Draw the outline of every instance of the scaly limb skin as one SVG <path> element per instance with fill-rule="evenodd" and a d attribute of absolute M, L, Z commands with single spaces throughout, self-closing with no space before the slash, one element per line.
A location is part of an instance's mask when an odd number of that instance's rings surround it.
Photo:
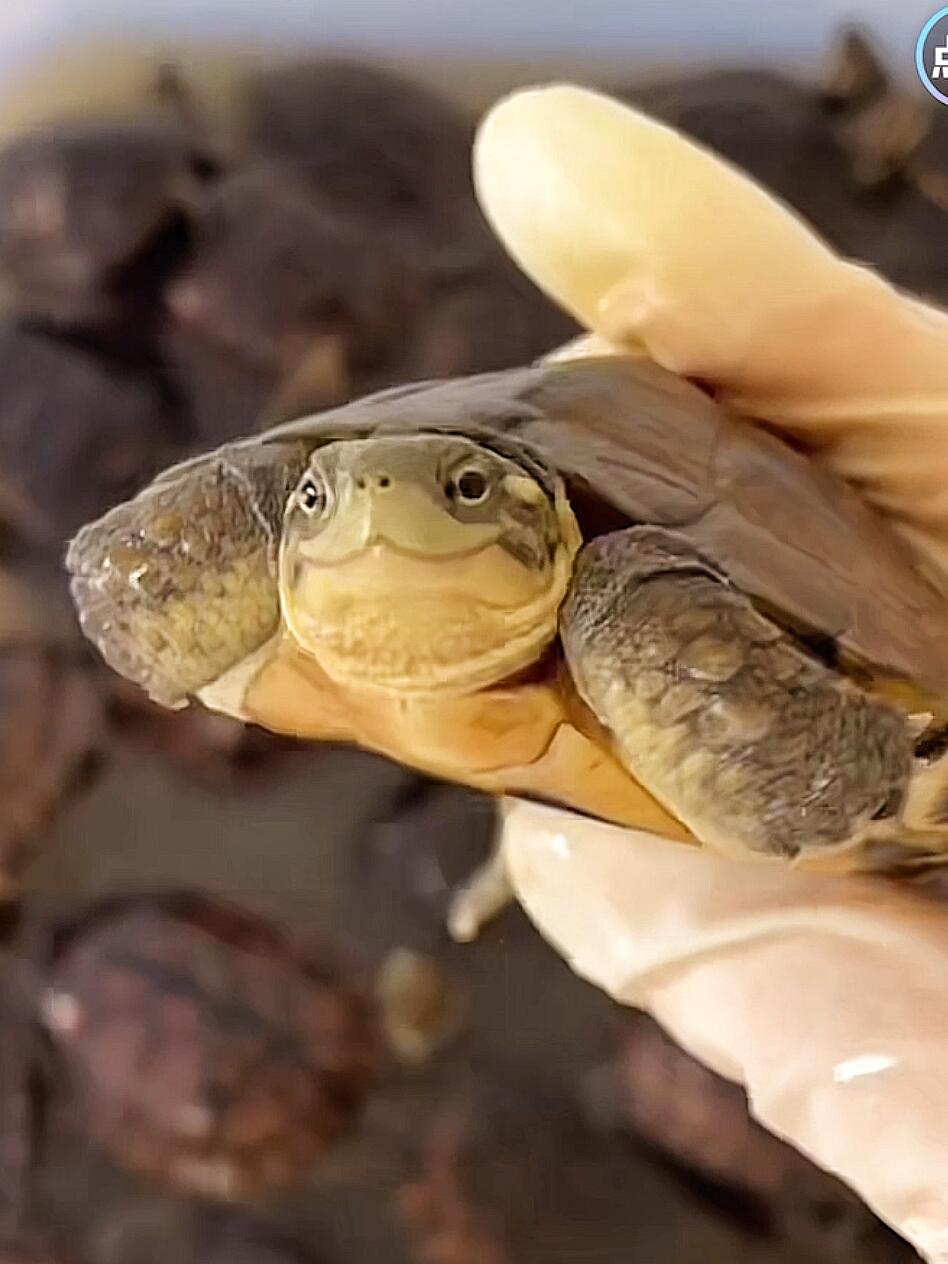
<path fill-rule="evenodd" d="M 274 637 L 280 626 L 279 593 L 274 569 L 285 502 L 305 465 L 306 449 L 301 443 L 255 445 L 239 442 L 170 468 L 136 496 L 83 528 L 70 543 L 66 558 L 72 596 L 84 632 L 112 668 L 138 685 L 163 706 L 177 707 L 242 663 Z"/>
<path fill-rule="evenodd" d="M 502 837 L 498 837 L 491 855 L 454 894 L 447 916 L 447 927 L 452 939 L 460 943 L 474 942 L 486 924 L 498 916 L 516 900 L 516 894 L 508 871 Z"/>
<path fill-rule="evenodd" d="M 913 744 L 907 717 L 887 703 L 857 689 L 842 675 L 821 662 L 761 612 L 681 536 L 659 527 L 635 527 L 595 539 L 580 555 L 561 621 L 562 642 L 579 693 L 612 735 L 616 751 L 633 775 L 707 844 L 733 853 L 792 859 L 824 854 L 888 824 L 897 826 L 912 770 Z"/>

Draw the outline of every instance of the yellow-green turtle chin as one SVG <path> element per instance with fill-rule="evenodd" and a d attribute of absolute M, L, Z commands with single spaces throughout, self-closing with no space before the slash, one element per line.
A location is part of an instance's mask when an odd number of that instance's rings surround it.
<path fill-rule="evenodd" d="M 567 592 L 580 534 L 562 488 L 551 494 L 515 461 L 460 435 L 422 434 L 334 442 L 317 450 L 287 507 L 280 552 L 279 585 L 285 625 L 301 647 L 337 682 L 414 694 L 474 691 L 498 682 L 536 661 L 556 635 L 558 610 Z"/>

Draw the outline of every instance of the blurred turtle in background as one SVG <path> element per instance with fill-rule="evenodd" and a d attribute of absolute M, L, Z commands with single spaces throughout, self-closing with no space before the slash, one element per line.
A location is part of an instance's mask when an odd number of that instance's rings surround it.
<path fill-rule="evenodd" d="M 315 200 L 292 170 L 258 161 L 211 185 L 194 210 L 192 257 L 167 291 L 167 306 L 173 321 L 174 342 L 186 355 L 198 339 L 218 348 L 272 384 L 297 371 L 304 360 L 309 364 L 312 397 L 336 403 L 348 397 L 353 380 L 377 373 L 398 358 L 397 344 L 415 318 L 416 276 L 370 230 Z M 324 382 L 318 386 L 311 368 L 321 347 Z"/>
<path fill-rule="evenodd" d="M 470 163 L 475 121 L 432 92 L 396 73 L 363 62 L 326 58 L 279 65 L 248 77 L 243 108 L 248 145 L 253 153 L 280 158 L 301 173 L 324 204 L 343 216 L 358 220 L 372 230 L 396 237 L 408 237 L 425 246 L 456 242 L 482 226 L 474 195 Z"/>
<path fill-rule="evenodd" d="M 378 285 L 368 293 L 399 333 L 385 372 L 352 377 L 351 395 L 371 385 L 421 376 L 441 376 L 507 367 L 542 354 L 577 333 L 579 328 L 520 275 L 491 235 L 474 198 L 470 157 L 475 121 L 431 91 L 389 71 L 344 59 L 316 59 L 271 69 L 250 79 L 244 108 L 246 133 L 254 150 L 277 157 L 301 175 L 324 204 L 372 236 L 367 259 L 378 258 L 379 248 L 408 266 L 417 297 L 411 310 L 393 308 L 387 286 Z M 414 320 L 413 332 L 405 338 L 404 316 Z M 318 396 L 307 407 L 320 406 Z"/>
<path fill-rule="evenodd" d="M 122 1163 L 183 1191 L 226 1201 L 239 1201 L 300 1178 L 350 1126 L 372 1083 L 379 1054 L 371 1004 L 334 951 L 295 941 L 274 924 L 225 903 L 195 895 L 171 894 L 109 899 L 54 928 L 40 962 L 42 1022 L 66 1068 L 87 1129 Z"/>
<path fill-rule="evenodd" d="M 901 81 L 893 80 L 869 34 L 858 27 L 845 27 L 839 34 L 831 53 L 818 97 L 847 156 L 850 174 L 855 183 L 866 191 L 886 192 L 913 186 L 925 192 L 926 175 L 940 168 L 943 178 L 948 175 L 948 132 L 942 111 L 927 96 L 907 91 Z"/>
<path fill-rule="evenodd" d="M 489 232 L 476 205 L 469 169 L 473 119 L 407 78 L 352 61 L 317 59 L 246 74 L 237 90 L 236 121 L 226 136 L 202 109 L 200 95 L 173 66 L 160 69 L 152 96 L 125 119 L 65 120 L 11 139 L 0 152 L 0 277 L 15 315 L 85 339 L 142 367 L 164 394 L 175 439 L 184 447 L 223 441 L 296 407 L 319 408 L 421 371 L 444 374 L 512 365 L 546 351 L 575 332 L 575 324 L 522 279 Z"/>
<path fill-rule="evenodd" d="M 153 117 L 124 121 L 90 123 L 70 122 L 53 129 L 37 129 L 8 143 L 0 154 L 0 270 L 17 309 L 64 324 L 96 324 L 115 317 L 122 308 L 121 298 L 132 269 L 157 248 L 163 235 L 174 226 L 194 196 L 200 159 L 184 129 Z"/>
<path fill-rule="evenodd" d="M 879 268 L 889 279 L 936 301 L 948 301 L 948 121 L 937 105 L 893 80 L 870 36 L 859 28 L 842 28 L 829 52 L 823 78 L 812 84 L 772 71 L 725 70 L 633 85 L 619 93 L 627 100 L 686 133 L 752 175 L 801 214 L 842 254 Z"/>
<path fill-rule="evenodd" d="M 225 902 L 196 894 L 168 893 L 114 897 L 96 901 L 70 914 L 18 919 L 10 911 L 0 963 L 0 1004 L 4 1032 L 0 1047 L 0 1247 L 60 1251 L 60 1227 L 42 1214 L 44 1166 L 54 1165 L 57 1186 L 68 1203 L 71 1180 L 61 1154 L 83 1157 L 90 1144 L 156 1189 L 221 1204 L 246 1203 L 307 1177 L 312 1167 L 353 1125 L 378 1073 L 381 1052 L 373 1004 L 356 967 L 323 942 L 292 936 L 275 923 Z M 281 1245 L 280 1237 L 220 1211 L 203 1220 L 197 1259 L 217 1259 L 225 1242 L 244 1242 L 249 1263 L 252 1245 L 260 1242 L 263 1260 L 306 1259 Z M 114 1238 L 118 1226 L 97 1223 L 98 1207 L 85 1208 L 93 1224 L 82 1231 Z M 135 1231 L 134 1217 L 119 1236 Z"/>

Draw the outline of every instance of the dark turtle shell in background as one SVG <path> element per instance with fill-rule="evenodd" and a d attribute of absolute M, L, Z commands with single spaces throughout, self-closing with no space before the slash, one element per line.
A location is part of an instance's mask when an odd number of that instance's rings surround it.
<path fill-rule="evenodd" d="M 43 1020 L 75 1082 L 91 1131 L 124 1163 L 186 1191 L 231 1202 L 299 1178 L 349 1128 L 372 1082 L 378 1050 L 369 1004 L 331 954 L 296 944 L 273 924 L 197 894 L 117 898 L 57 929 L 44 974 Z"/>

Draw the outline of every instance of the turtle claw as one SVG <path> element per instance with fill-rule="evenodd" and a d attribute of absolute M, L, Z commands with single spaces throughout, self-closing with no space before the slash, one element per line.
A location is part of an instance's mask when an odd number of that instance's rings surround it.
<path fill-rule="evenodd" d="M 447 929 L 452 939 L 459 943 L 470 943 L 477 939 L 484 926 L 502 913 L 515 899 L 515 892 L 508 871 L 502 843 L 498 843 L 489 859 L 476 869 L 470 877 L 454 894 L 447 913 Z"/>

